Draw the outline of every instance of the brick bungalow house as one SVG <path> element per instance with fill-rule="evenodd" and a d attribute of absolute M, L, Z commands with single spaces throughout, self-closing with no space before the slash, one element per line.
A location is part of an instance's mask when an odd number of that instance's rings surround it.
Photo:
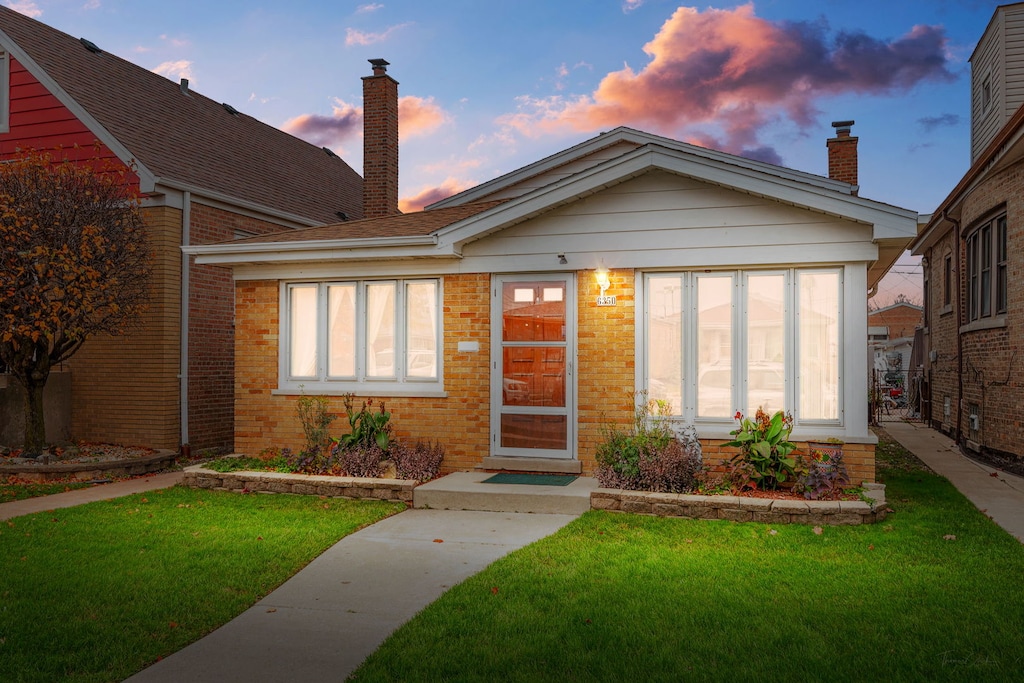
<path fill-rule="evenodd" d="M 178 84 L 109 53 L 89 41 L 72 37 L 5 7 L 0 7 L 0 158 L 8 158 L 29 147 L 85 162 L 98 156 L 129 167 L 144 199 L 143 210 L 155 258 L 150 310 L 130 337 L 91 339 L 70 362 L 72 405 L 70 437 L 169 448 L 190 442 L 193 449 L 230 446 L 233 439 L 233 286 L 229 272 L 183 257 L 180 247 L 314 226 L 362 216 L 362 179 L 335 154 L 300 140 L 189 89 L 186 79 Z"/>
<path fill-rule="evenodd" d="M 948 434 L 967 450 L 1024 467 L 1024 424 L 1020 419 L 1024 406 L 1020 353 L 1024 344 L 1024 172 L 1024 2 L 998 7 L 971 58 L 971 167 L 934 212 L 911 246 L 913 253 L 923 256 L 925 282 L 924 363 L 926 408 L 923 415 L 933 427 Z"/>
<path fill-rule="evenodd" d="M 592 472 L 602 424 L 631 421 L 636 390 L 670 402 L 676 421 L 696 426 L 711 458 L 734 425 L 735 410 L 752 413 L 760 404 L 793 412 L 796 440 L 842 438 L 856 480 L 874 480 L 874 438 L 867 428 L 867 294 L 915 234 L 917 213 L 859 197 L 853 184 L 753 161 L 626 128 L 618 128 L 414 213 L 400 215 L 392 204 L 387 216 L 186 249 L 201 264 L 231 267 L 236 286 L 236 451 L 254 453 L 271 446 L 299 448 L 303 440 L 294 405 L 300 393 L 329 395 L 333 411 L 341 412 L 345 392 L 386 401 L 398 438 L 440 440 L 446 447 L 445 471 L 485 468 L 551 472 Z M 828 145 L 846 157 L 856 143 L 846 122 Z M 364 81 L 364 106 L 370 111 L 366 85 L 391 76 L 378 69 Z M 397 126 L 387 129 L 387 139 L 397 143 Z"/>

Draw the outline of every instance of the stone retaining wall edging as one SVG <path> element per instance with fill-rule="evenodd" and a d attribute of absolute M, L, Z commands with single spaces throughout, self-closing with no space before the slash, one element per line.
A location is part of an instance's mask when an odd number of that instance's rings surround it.
<path fill-rule="evenodd" d="M 759 522 L 777 524 L 842 525 L 870 524 L 882 521 L 889 510 L 885 500 L 885 485 L 867 482 L 864 486 L 864 497 L 872 501 L 815 501 L 785 500 L 723 495 L 699 495 L 634 491 L 600 488 L 591 492 L 591 509 L 694 519 L 719 519 L 740 522 Z"/>
<path fill-rule="evenodd" d="M 295 474 L 289 473 L 248 471 L 218 472 L 199 465 L 184 468 L 183 485 L 195 488 L 224 490 L 242 492 L 279 493 L 398 501 L 412 504 L 413 490 L 418 482 L 410 480 Z"/>

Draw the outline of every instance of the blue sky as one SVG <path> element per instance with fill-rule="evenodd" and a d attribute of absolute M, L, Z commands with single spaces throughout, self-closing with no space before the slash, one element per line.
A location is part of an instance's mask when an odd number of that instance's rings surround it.
<path fill-rule="evenodd" d="M 856 119 L 853 134 L 859 136 L 861 196 L 930 213 L 969 167 L 969 56 L 998 3 L 969 0 L 778 0 L 687 5 L 657 0 L 470 2 L 380 0 L 375 2 L 187 0 L 159 4 L 134 0 L 4 0 L 7 5 L 169 78 L 189 77 L 193 89 L 266 122 L 332 148 L 361 172 L 361 77 L 370 74 L 367 58 L 385 57 L 402 95 L 401 195 L 407 208 L 508 172 L 621 124 L 770 161 L 813 173 L 827 174 L 825 143 L 834 120 Z M 910 259 L 888 283 L 915 299 L 915 267 Z"/>

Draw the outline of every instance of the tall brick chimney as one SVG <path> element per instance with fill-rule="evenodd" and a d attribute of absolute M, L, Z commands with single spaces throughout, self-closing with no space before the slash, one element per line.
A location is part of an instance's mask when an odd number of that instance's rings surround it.
<path fill-rule="evenodd" d="M 828 158 L 828 175 L 830 179 L 842 181 L 855 186 L 852 194 L 856 195 L 859 189 L 858 184 L 858 156 L 857 152 L 858 138 L 850 136 L 850 131 L 855 122 L 853 120 L 832 122 L 832 126 L 836 129 L 836 137 L 827 140 Z"/>
<path fill-rule="evenodd" d="M 362 78 L 363 82 L 364 146 L 363 179 L 363 209 L 365 218 L 381 217 L 399 213 L 398 204 L 398 82 L 386 74 L 388 62 L 383 59 L 370 59 L 373 75 Z"/>

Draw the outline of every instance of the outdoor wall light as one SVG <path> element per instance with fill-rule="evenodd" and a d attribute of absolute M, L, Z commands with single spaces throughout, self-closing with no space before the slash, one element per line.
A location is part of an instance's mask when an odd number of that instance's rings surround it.
<path fill-rule="evenodd" d="M 566 265 L 568 262 L 563 252 L 557 255 L 558 259 L 558 263 L 561 265 Z"/>
<path fill-rule="evenodd" d="M 595 271 L 596 281 L 600 289 L 601 295 L 603 297 L 610 286 L 610 282 L 609 273 L 603 264 Z"/>
<path fill-rule="evenodd" d="M 597 298 L 597 306 L 616 306 L 616 296 L 605 294 L 610 286 L 610 280 L 609 273 L 602 260 L 601 266 L 595 272 L 596 281 L 600 289 L 600 294 Z"/>

